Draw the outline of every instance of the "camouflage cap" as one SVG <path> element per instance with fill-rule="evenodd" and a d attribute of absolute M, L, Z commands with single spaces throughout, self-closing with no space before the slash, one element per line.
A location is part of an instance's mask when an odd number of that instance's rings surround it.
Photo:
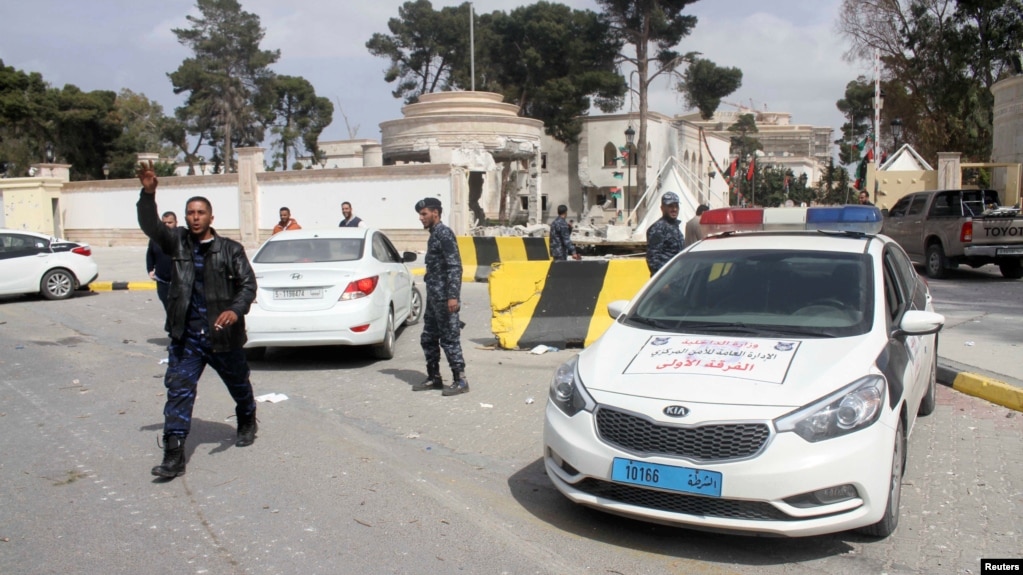
<path fill-rule="evenodd" d="M 434 197 L 427 197 L 415 203 L 415 210 L 417 213 L 425 208 L 440 209 L 442 208 L 442 204 L 440 200 Z"/>
<path fill-rule="evenodd" d="M 678 195 L 673 192 L 667 192 L 662 195 L 661 200 L 661 205 L 666 205 L 679 204 L 679 199 Z"/>

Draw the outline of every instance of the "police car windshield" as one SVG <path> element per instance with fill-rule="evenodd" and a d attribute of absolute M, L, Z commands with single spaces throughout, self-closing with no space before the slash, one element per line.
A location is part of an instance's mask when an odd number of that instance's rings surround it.
<path fill-rule="evenodd" d="M 745 333 L 759 333 L 766 337 L 783 333 L 805 337 L 847 337 L 866 333 L 871 329 L 874 304 L 872 270 L 869 257 L 863 254 L 805 251 L 747 250 L 689 253 L 673 261 L 640 297 L 624 321 L 637 327 L 671 332 L 709 334 L 732 332 L 739 328 Z"/>

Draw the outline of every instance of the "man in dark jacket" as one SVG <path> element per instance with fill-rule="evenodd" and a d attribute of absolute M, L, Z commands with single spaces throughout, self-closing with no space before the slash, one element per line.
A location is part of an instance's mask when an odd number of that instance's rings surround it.
<path fill-rule="evenodd" d="M 571 240 L 571 228 L 566 219 L 567 211 L 567 206 L 563 205 L 559 205 L 557 209 L 558 215 L 550 226 L 550 251 L 552 259 L 561 261 L 566 260 L 570 254 L 575 260 L 582 259 Z"/>
<path fill-rule="evenodd" d="M 169 255 L 165 254 L 155 241 L 150 240 L 148 246 L 146 257 L 146 267 L 149 277 L 156 282 L 156 289 L 158 297 L 166 312 L 173 261 Z M 176 214 L 172 211 L 165 211 L 162 216 L 162 221 L 167 227 L 172 229 L 177 227 L 177 221 Z"/>
<path fill-rule="evenodd" d="M 151 163 L 139 165 L 138 175 L 142 186 L 137 207 L 140 228 L 174 260 L 167 313 L 171 339 L 165 382 L 167 399 L 164 410 L 164 458 L 162 464 L 152 468 L 152 474 L 160 477 L 173 478 L 185 473 L 184 443 L 189 432 L 198 379 L 207 365 L 213 368 L 223 380 L 236 404 L 235 412 L 238 424 L 236 446 L 243 447 L 253 444 L 257 432 L 256 409 L 249 369 L 242 347 L 246 340 L 244 317 L 255 297 L 256 283 L 255 276 L 241 244 L 218 235 L 212 227 L 213 217 L 211 204 L 205 197 L 193 197 L 186 202 L 185 227 L 170 229 L 160 222 L 155 199 L 158 181 Z"/>
<path fill-rule="evenodd" d="M 647 245 L 646 260 L 651 276 L 684 248 L 684 239 L 678 218 L 679 208 L 679 197 L 673 192 L 667 192 L 662 195 L 661 204 L 662 217 L 647 229 Z"/>

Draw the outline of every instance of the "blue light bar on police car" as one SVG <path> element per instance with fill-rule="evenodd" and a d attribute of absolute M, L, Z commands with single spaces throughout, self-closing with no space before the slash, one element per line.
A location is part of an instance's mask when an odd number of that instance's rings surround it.
<path fill-rule="evenodd" d="M 700 222 L 705 236 L 731 232 L 776 231 L 816 231 L 851 232 L 871 235 L 880 233 L 883 222 L 880 210 L 874 206 L 847 205 L 798 208 L 724 208 L 705 211 L 702 215 Z"/>

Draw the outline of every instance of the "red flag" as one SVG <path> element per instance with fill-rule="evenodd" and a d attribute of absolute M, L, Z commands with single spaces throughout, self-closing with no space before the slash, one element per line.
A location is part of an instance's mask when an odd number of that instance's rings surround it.
<path fill-rule="evenodd" d="M 755 158 L 750 160 L 750 161 L 746 177 L 747 180 L 752 180 L 754 176 L 755 170 Z"/>
<path fill-rule="evenodd" d="M 867 150 L 866 155 L 866 159 L 868 162 L 873 161 L 874 155 L 873 148 L 871 148 Z"/>
<path fill-rule="evenodd" d="M 735 174 L 736 176 L 738 159 L 737 157 L 732 160 L 732 161 L 729 168 L 729 177 L 734 178 Z"/>

